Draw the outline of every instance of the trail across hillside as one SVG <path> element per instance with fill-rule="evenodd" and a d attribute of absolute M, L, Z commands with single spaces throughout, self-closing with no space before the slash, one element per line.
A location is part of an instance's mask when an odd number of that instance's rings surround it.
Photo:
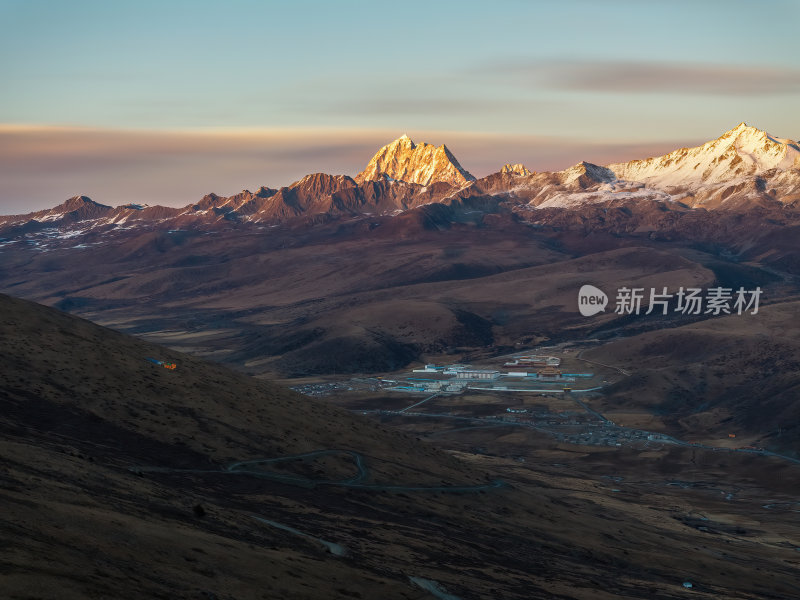
<path fill-rule="evenodd" d="M 218 469 L 180 469 L 164 467 L 130 467 L 131 471 L 141 473 L 225 474 L 232 475 L 243 475 L 307 487 L 313 487 L 322 485 L 335 486 L 381 491 L 414 492 L 438 492 L 469 493 L 501 488 L 509 485 L 501 480 L 494 480 L 486 484 L 474 485 L 431 486 L 423 485 L 390 485 L 363 483 L 369 476 L 369 470 L 363 455 L 355 451 L 342 449 L 323 449 L 311 452 L 266 459 L 259 459 L 233 462 Z M 249 467 L 304 459 L 337 455 L 347 455 L 353 459 L 357 472 L 354 476 L 342 479 L 314 479 L 297 475 L 258 470 Z"/>

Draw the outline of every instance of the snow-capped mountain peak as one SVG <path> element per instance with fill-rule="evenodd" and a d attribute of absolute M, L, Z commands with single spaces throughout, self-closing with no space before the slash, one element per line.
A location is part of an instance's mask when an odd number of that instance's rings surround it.
<path fill-rule="evenodd" d="M 507 163 L 501 168 L 500 173 L 507 174 L 523 176 L 528 176 L 533 174 L 533 172 L 526 168 L 523 163 L 519 163 L 513 164 Z"/>
<path fill-rule="evenodd" d="M 800 146 L 794 141 L 775 137 L 744 122 L 715 139 L 695 148 L 682 148 L 663 156 L 609 165 L 610 169 L 621 179 L 640 182 L 659 187 L 679 187 L 696 184 L 712 184 L 731 181 L 760 174 L 775 168 L 787 169 L 800 167 Z"/>
<path fill-rule="evenodd" d="M 433 183 L 442 182 L 457 186 L 462 186 L 476 179 L 463 168 L 445 145 L 437 146 L 425 143 L 415 144 L 406 134 L 383 147 L 374 155 L 365 169 L 354 180 L 359 183 L 385 180 L 387 175 L 390 179 L 427 186 Z"/>
<path fill-rule="evenodd" d="M 578 182 L 583 184 L 608 183 L 616 179 L 613 170 L 583 161 L 561 172 L 563 185 L 569 185 Z"/>

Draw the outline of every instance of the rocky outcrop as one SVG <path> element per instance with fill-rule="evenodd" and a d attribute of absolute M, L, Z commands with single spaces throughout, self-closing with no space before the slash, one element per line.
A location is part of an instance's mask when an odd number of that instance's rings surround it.
<path fill-rule="evenodd" d="M 426 186 L 439 181 L 456 186 L 462 186 L 476 179 L 463 168 L 445 145 L 437 147 L 426 143 L 415 144 L 407 135 L 403 136 L 383 147 L 375 154 L 363 171 L 356 176 L 355 181 L 359 183 L 389 179 Z"/>

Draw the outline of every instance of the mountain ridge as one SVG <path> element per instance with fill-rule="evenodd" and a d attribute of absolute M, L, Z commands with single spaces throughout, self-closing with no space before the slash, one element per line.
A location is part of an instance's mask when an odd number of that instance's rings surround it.
<path fill-rule="evenodd" d="M 294 219 L 318 220 L 348 215 L 395 215 L 432 203 L 468 206 L 475 211 L 475 202 L 491 211 L 501 210 L 515 212 L 547 208 L 575 210 L 594 204 L 629 202 L 657 202 L 715 211 L 722 209 L 738 210 L 759 206 L 791 209 L 800 205 L 800 144 L 741 123 L 717 138 L 694 148 L 681 148 L 664 155 L 602 166 L 583 161 L 561 171 L 533 172 L 521 164 L 506 164 L 496 173 L 477 179 L 464 169 L 445 145 L 416 144 L 406 134 L 379 149 L 362 172 L 355 176 L 312 173 L 280 189 L 263 186 L 255 192 L 246 190 L 228 197 L 210 193 L 197 202 L 180 208 L 131 204 L 115 207 L 102 205 L 85 196 L 75 196 L 56 207 L 22 215 L 0 216 L 0 233 L 7 235 L 87 225 L 92 231 L 123 227 L 150 226 L 171 229 L 202 227 L 211 228 L 230 223 L 272 224 Z"/>

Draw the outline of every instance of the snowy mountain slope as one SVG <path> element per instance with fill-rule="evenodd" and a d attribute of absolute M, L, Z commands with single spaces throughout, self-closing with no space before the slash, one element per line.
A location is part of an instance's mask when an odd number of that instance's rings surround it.
<path fill-rule="evenodd" d="M 725 207 L 731 209 L 772 204 L 795 205 L 800 201 L 800 143 L 780 138 L 742 123 L 718 138 L 698 147 L 678 149 L 664 156 L 613 164 L 603 167 L 584 162 L 559 172 L 538 174 L 516 182 L 510 192 L 530 207 L 575 209 L 582 205 L 621 200 L 676 201 L 691 207 L 700 207 L 711 210 Z"/>
<path fill-rule="evenodd" d="M 620 179 L 643 182 L 650 186 L 664 188 L 689 185 L 721 183 L 761 174 L 773 169 L 785 170 L 800 167 L 800 146 L 797 142 L 772 136 L 763 131 L 742 123 L 718 138 L 698 147 L 678 149 L 664 156 L 608 165 L 609 169 Z"/>

